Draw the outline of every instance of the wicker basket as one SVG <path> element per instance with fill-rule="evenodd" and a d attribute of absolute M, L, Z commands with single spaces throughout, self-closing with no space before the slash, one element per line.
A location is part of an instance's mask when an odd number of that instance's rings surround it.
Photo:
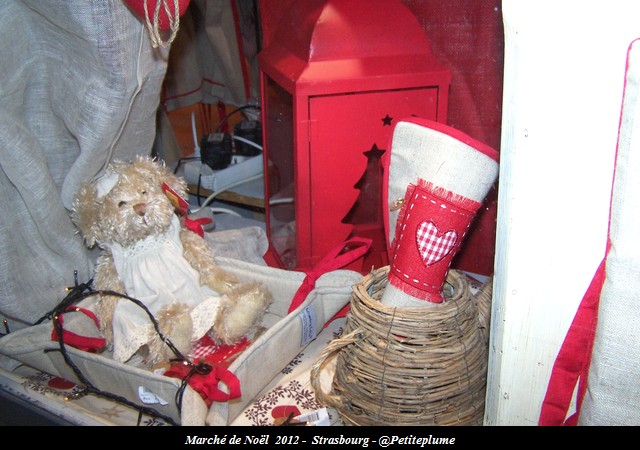
<path fill-rule="evenodd" d="M 379 301 L 386 285 L 389 266 L 375 270 L 366 276 L 354 287 L 344 335 L 330 343 L 312 366 L 311 383 L 319 403 L 337 410 L 346 425 L 479 425 L 483 424 L 487 363 L 487 337 L 491 292 L 491 283 L 487 282 L 474 298 L 465 276 L 454 270 L 449 271 L 445 285 L 445 301 L 432 307 L 420 308 L 397 308 L 384 305 Z M 330 393 L 324 392 L 319 382 L 320 373 L 334 356 L 336 365 Z"/>

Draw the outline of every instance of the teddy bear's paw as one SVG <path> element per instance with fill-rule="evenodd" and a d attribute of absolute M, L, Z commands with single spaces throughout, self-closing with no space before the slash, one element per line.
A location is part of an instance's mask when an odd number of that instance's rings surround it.
<path fill-rule="evenodd" d="M 244 337 L 249 335 L 254 328 L 258 326 L 264 314 L 271 303 L 272 299 L 270 292 L 263 286 L 259 284 L 247 284 L 239 287 L 226 297 L 229 299 L 220 312 L 213 330 L 217 341 L 228 344 L 232 344 L 236 343 Z"/>
<path fill-rule="evenodd" d="M 119 299 L 117 297 L 105 295 L 99 295 L 96 305 L 95 313 L 99 323 L 99 327 L 101 335 L 106 341 L 107 350 L 113 350 L 113 327 L 112 329 L 114 312 Z"/>
<path fill-rule="evenodd" d="M 242 289 L 243 285 L 234 275 L 217 266 L 212 265 L 206 266 L 197 266 L 202 272 L 202 283 L 221 295 L 227 295 L 232 294 L 239 289 Z"/>
<path fill-rule="evenodd" d="M 171 304 L 161 309 L 156 316 L 159 328 L 165 338 L 167 338 L 180 353 L 185 356 L 191 351 L 193 325 L 189 308 L 183 304 Z M 154 336 L 148 344 L 148 364 L 155 365 L 162 361 L 176 357 L 167 343 L 155 332 Z"/>

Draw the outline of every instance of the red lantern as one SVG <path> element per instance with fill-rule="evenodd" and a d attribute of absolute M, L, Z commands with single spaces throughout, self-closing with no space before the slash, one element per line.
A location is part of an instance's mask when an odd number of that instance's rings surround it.
<path fill-rule="evenodd" d="M 327 253 L 352 236 L 373 238 L 373 245 L 365 260 L 352 269 L 365 271 L 387 264 L 382 201 L 382 169 L 380 158 L 389 149 L 393 127 L 399 119 L 416 116 L 445 123 L 451 72 L 431 54 L 429 43 L 417 19 L 400 0 L 307 0 L 293 3 L 278 23 L 267 46 L 259 55 L 262 97 L 263 140 L 265 160 L 266 221 L 272 256 L 279 266 L 289 269 L 311 268 Z"/>

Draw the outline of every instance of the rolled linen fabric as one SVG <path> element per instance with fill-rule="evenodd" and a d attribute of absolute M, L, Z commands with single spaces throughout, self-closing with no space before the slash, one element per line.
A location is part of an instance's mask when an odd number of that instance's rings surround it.
<path fill-rule="evenodd" d="M 410 307 L 432 306 L 443 301 L 442 288 L 452 261 L 461 246 L 477 212 L 498 176 L 498 152 L 490 147 L 449 126 L 424 119 L 413 118 L 399 121 L 393 131 L 390 156 L 387 161 L 386 192 L 389 209 L 385 222 L 389 244 L 390 263 L 389 282 L 380 301 L 387 306 Z"/>

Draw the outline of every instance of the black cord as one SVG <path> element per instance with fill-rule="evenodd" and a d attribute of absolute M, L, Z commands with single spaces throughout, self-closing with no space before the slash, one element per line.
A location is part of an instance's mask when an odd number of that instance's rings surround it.
<path fill-rule="evenodd" d="M 46 320 L 51 320 L 56 313 L 66 310 L 68 306 L 76 303 L 84 298 L 88 297 L 90 295 L 83 295 L 83 292 L 87 291 L 91 292 L 95 292 L 91 287 L 93 281 L 92 279 L 87 282 L 80 284 L 76 284 L 73 288 L 69 288 L 69 292 L 65 298 L 55 307 L 35 322 L 34 325 L 38 325 Z"/>
<path fill-rule="evenodd" d="M 177 405 L 180 410 L 182 409 L 182 403 L 184 392 L 191 378 L 196 374 L 200 374 L 205 375 L 210 373 L 213 367 L 203 362 L 199 362 L 197 365 L 192 363 L 190 371 L 184 377 L 180 386 L 176 392 L 174 399 Z"/>
<path fill-rule="evenodd" d="M 174 170 L 174 174 L 177 174 L 178 171 L 183 162 L 188 161 L 197 160 L 201 160 L 201 158 L 199 157 L 184 157 L 179 159 L 175 169 Z"/>
<path fill-rule="evenodd" d="M 53 320 L 53 326 L 57 333 L 60 350 L 64 360 L 84 386 L 87 392 L 122 403 L 150 416 L 159 418 L 172 425 L 179 425 L 171 418 L 162 414 L 151 408 L 138 405 L 119 395 L 103 391 L 95 387 L 82 373 L 70 358 L 63 340 L 63 327 L 59 318 L 61 314 L 65 313 L 71 304 L 94 295 L 104 295 L 120 297 L 131 301 L 140 307 L 146 312 L 159 336 L 177 357 L 171 361 L 179 361 L 191 366 L 189 374 L 183 379 L 176 393 L 176 403 L 180 412 L 182 411 L 182 396 L 191 377 L 197 373 L 207 374 L 212 370 L 211 366 L 202 362 L 195 364 L 183 355 L 168 338 L 163 335 L 155 318 L 145 305 L 139 300 L 118 292 L 107 290 L 92 290 L 89 282 L 72 287 L 69 293 L 56 308 L 40 319 L 38 323 L 50 316 Z"/>
<path fill-rule="evenodd" d="M 112 393 L 103 391 L 95 387 L 83 374 L 70 358 L 63 341 L 63 327 L 59 320 L 57 320 L 58 316 L 54 316 L 53 325 L 58 335 L 58 341 L 61 353 L 66 364 L 71 368 L 82 385 L 83 383 L 86 392 L 121 403 L 136 409 L 141 412 L 151 416 L 157 417 L 172 425 L 179 425 L 171 418 L 162 414 L 151 408 L 138 405 L 119 395 Z"/>
<path fill-rule="evenodd" d="M 215 130 L 215 132 L 219 132 L 221 128 L 228 119 L 229 117 L 238 112 L 248 108 L 253 108 L 260 109 L 260 107 L 256 105 L 251 104 L 247 104 L 237 108 L 233 110 L 224 116 L 220 121 L 218 125 Z"/>

